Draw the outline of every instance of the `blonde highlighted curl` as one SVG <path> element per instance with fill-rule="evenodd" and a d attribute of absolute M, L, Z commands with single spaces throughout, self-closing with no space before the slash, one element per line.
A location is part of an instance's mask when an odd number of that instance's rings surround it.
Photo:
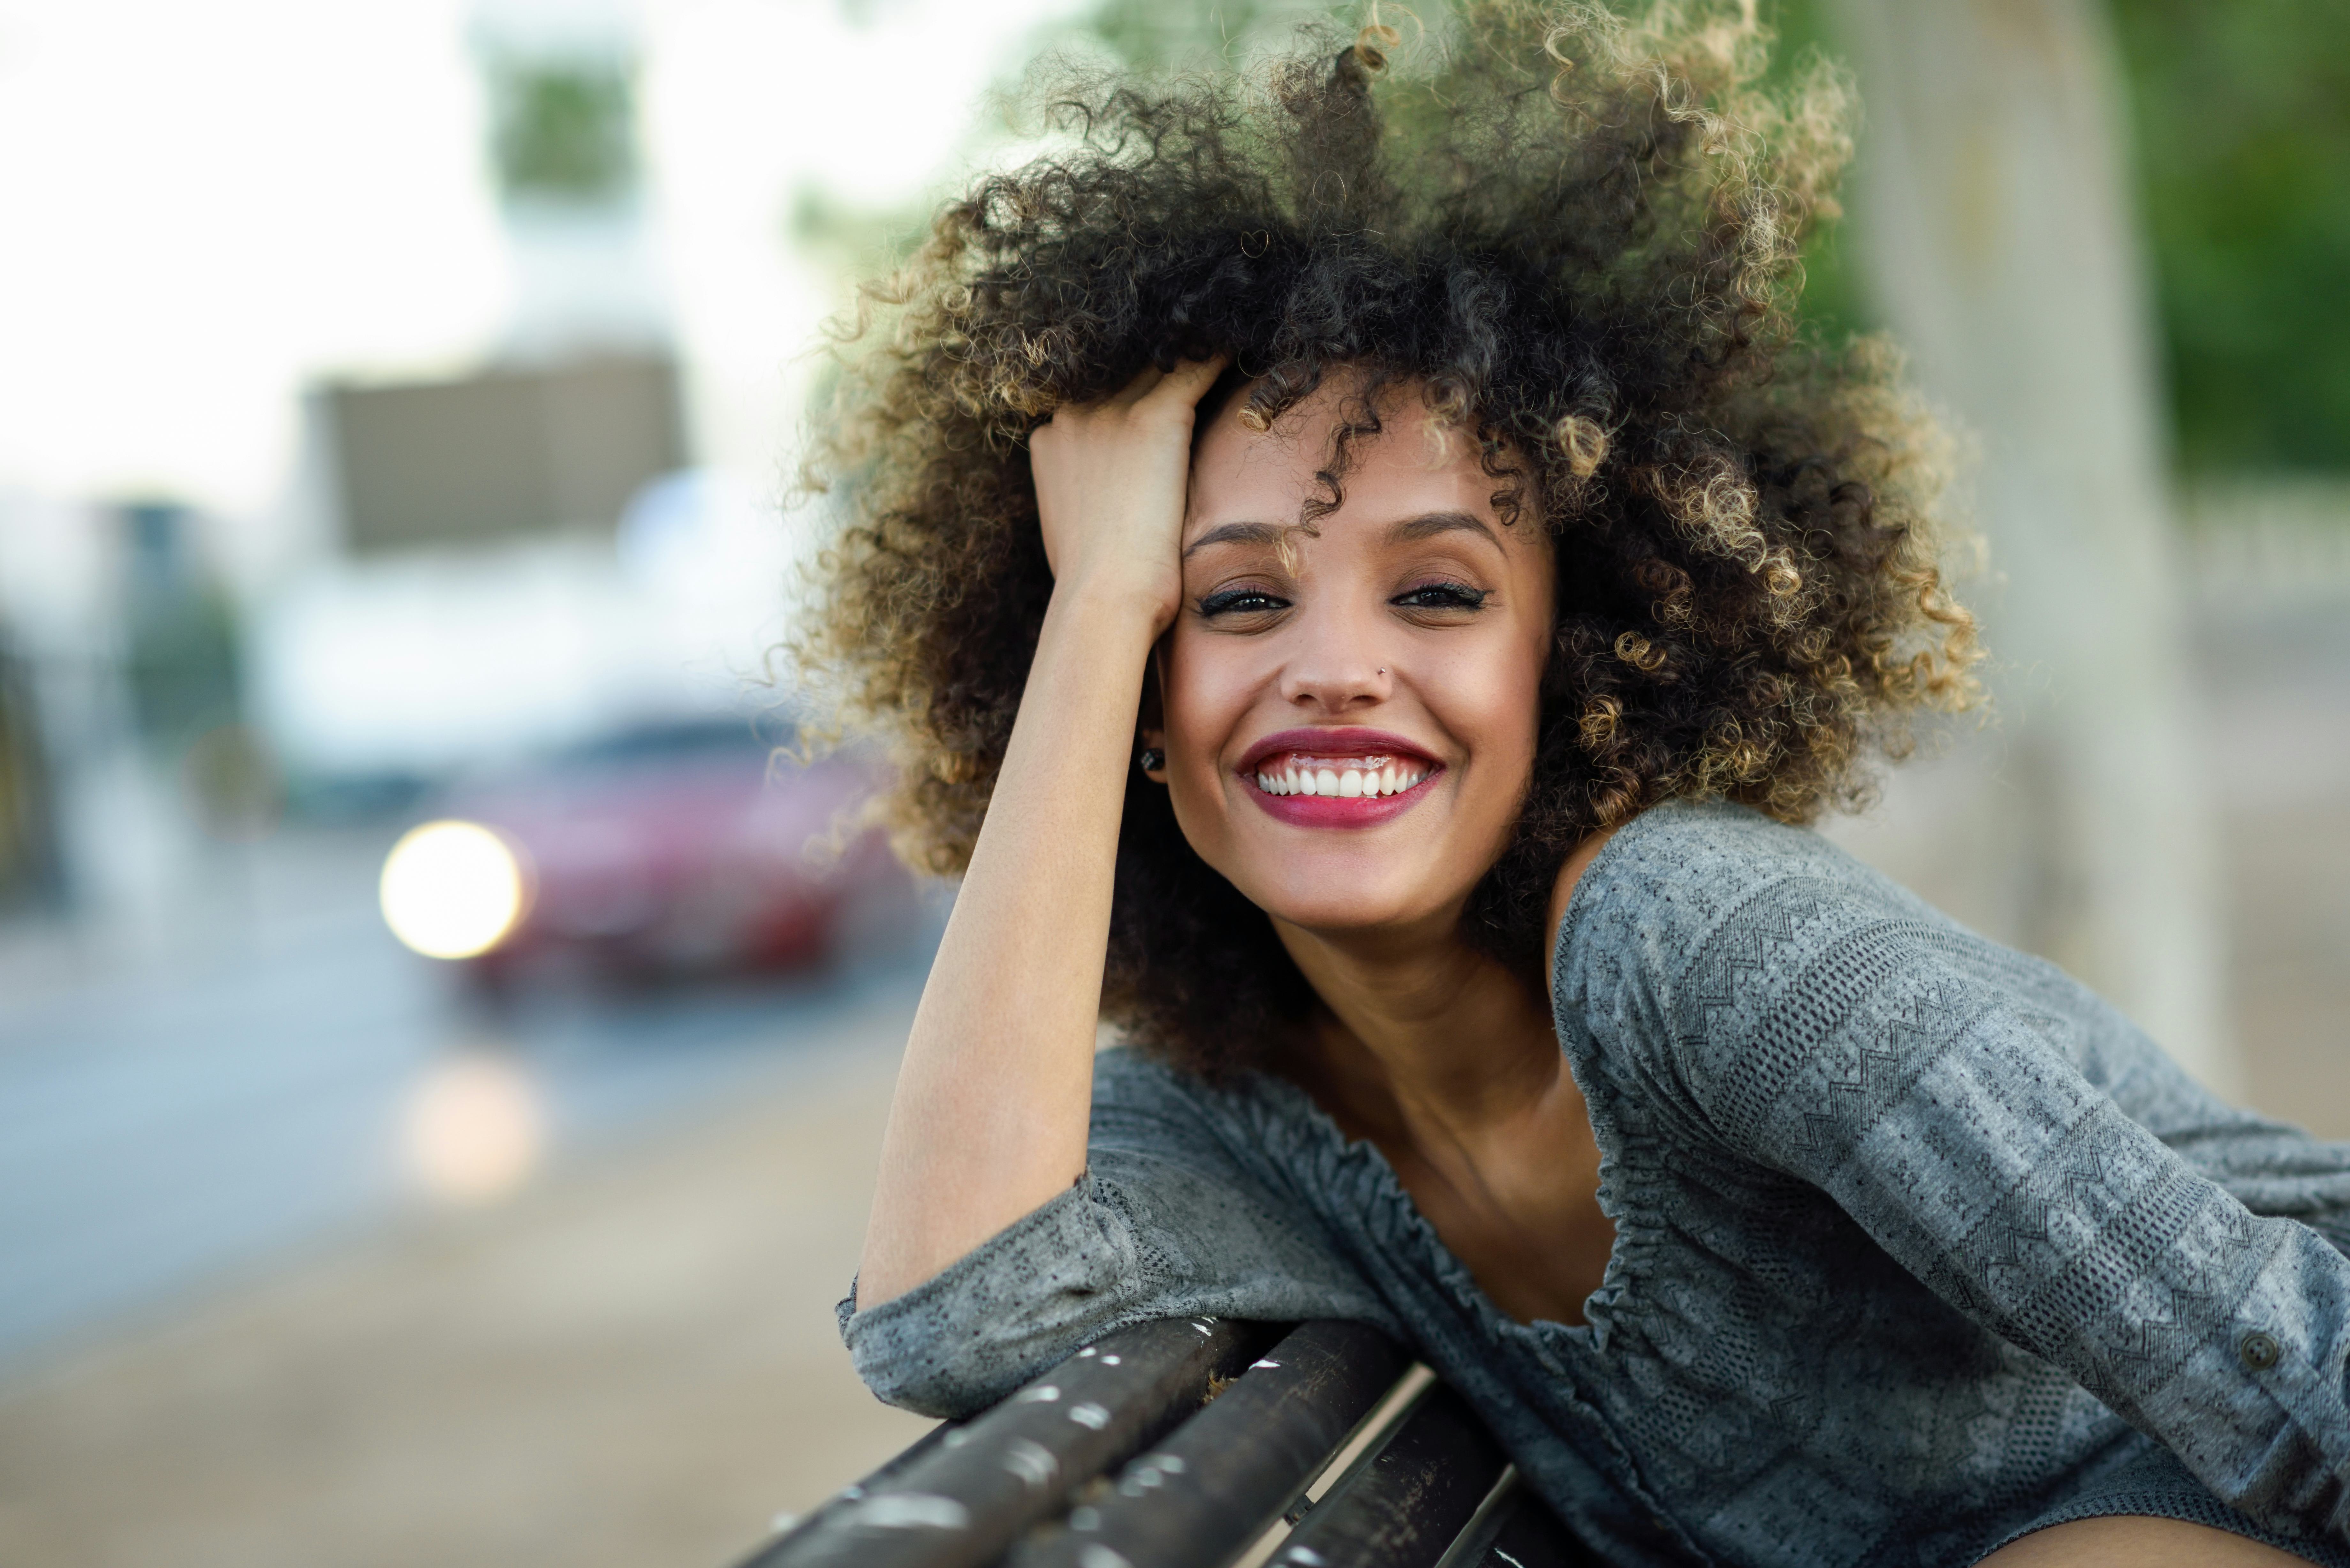
<path fill-rule="evenodd" d="M 1074 150 L 976 182 L 896 278 L 869 288 L 855 355 L 810 469 L 841 520 L 801 659 L 837 678 L 847 719 L 894 736 L 902 767 L 886 811 L 910 861 L 948 876 L 966 866 L 1003 757 L 1049 594 L 1025 440 L 1059 406 L 1111 393 L 1145 365 L 1224 353 L 1237 363 L 1237 416 L 1258 429 L 1342 371 L 1349 404 L 1322 477 L 1325 512 L 1339 503 L 1351 444 L 1377 431 L 1391 389 L 1417 387 L 1430 417 L 1476 442 L 1504 517 L 1554 536 L 1559 602 L 1535 765 L 1513 846 L 1482 882 L 1469 915 L 1471 938 L 1536 979 L 1548 886 L 1579 839 L 1671 797 L 1727 797 L 1794 822 L 1866 793 L 1868 753 L 1905 751 L 1910 714 L 1973 701 L 1974 621 L 1944 590 L 1937 516 L 1945 446 L 1880 342 L 1824 348 L 1797 330 L 1798 247 L 1850 152 L 1848 91 L 1824 65 L 1777 94 L 1759 87 L 1767 40 L 1751 5 L 1658 5 L 1633 21 L 1596 5 L 1473 0 L 1448 60 L 1389 75 L 1392 28 L 1248 72 L 1160 82 L 1090 78 L 1049 101 Z M 1120 839 L 1106 1012 L 1143 1042 L 1211 1075 L 1245 1065 L 1314 1004 L 1263 917 L 1189 849 L 1159 786 L 1131 777 Z"/>

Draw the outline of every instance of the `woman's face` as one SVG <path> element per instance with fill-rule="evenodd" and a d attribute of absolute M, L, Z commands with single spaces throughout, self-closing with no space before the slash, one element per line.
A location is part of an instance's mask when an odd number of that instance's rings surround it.
<path fill-rule="evenodd" d="M 1262 433 L 1240 423 L 1236 397 L 1200 436 L 1182 541 L 1184 604 L 1159 656 L 1164 725 L 1145 736 L 1168 753 L 1165 777 L 1181 829 L 1201 856 L 1275 919 L 1316 932 L 1451 922 L 1504 846 L 1531 773 L 1553 610 L 1552 545 L 1537 526 L 1505 526 L 1490 498 L 1500 483 L 1482 471 L 1473 441 L 1427 419 L 1418 388 L 1404 389 L 1381 409 L 1385 431 L 1353 442 L 1339 510 L 1300 527 L 1305 504 L 1317 496 L 1345 389 L 1326 388 Z"/>

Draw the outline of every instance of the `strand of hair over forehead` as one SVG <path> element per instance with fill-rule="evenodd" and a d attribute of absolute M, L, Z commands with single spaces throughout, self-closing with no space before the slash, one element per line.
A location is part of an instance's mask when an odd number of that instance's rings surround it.
<path fill-rule="evenodd" d="M 1272 96 L 1288 123 L 1263 192 L 1232 192 L 1223 141 L 1259 115 L 1214 90 L 1192 98 L 1115 94 L 1107 138 L 1091 105 L 1071 102 L 1099 153 L 1115 162 L 1146 130 L 1151 158 L 1212 161 L 1204 202 L 1282 210 L 1307 259 L 1284 288 L 1240 418 L 1259 430 L 1318 387 L 1333 365 L 1367 362 L 1366 410 L 1389 377 L 1381 358 L 1447 366 L 1425 389 L 1431 412 L 1464 424 L 1496 406 L 1513 410 L 1507 425 L 1485 433 L 1546 451 L 1570 485 L 1593 479 L 1608 457 L 1622 410 L 1609 361 L 1608 315 L 1653 317 L 1658 299 L 1622 275 L 1622 258 L 1648 245 L 1681 275 L 1683 332 L 1669 349 L 1731 357 L 1754 337 L 1794 282 L 1796 221 L 1825 200 L 1825 179 L 1847 151 L 1840 84 L 1815 77 L 1787 116 L 1754 97 L 1741 122 L 1707 103 L 1760 72 L 1763 37 L 1750 3 L 1691 29 L 1679 5 L 1657 5 L 1636 26 L 1594 5 L 1556 11 L 1541 39 L 1549 79 L 1498 50 L 1476 67 L 1528 78 L 1514 89 L 1486 93 L 1417 149 L 1395 180 L 1368 99 L 1401 34 L 1374 16 L 1326 68 L 1296 62 L 1274 77 Z M 1651 476 L 1653 491 L 1702 546 L 1740 562 L 1768 583 L 1783 622 L 1800 616 L 1801 572 L 1754 524 L 1756 499 L 1736 449 L 1692 426 Z M 1514 287 L 1551 292 L 1571 348 L 1534 364 L 1504 339 L 1500 296 Z M 1758 119 L 1804 144 L 1790 163 L 1802 176 L 1789 192 L 1761 179 L 1765 142 Z M 1446 342 L 1378 341 L 1380 318 L 1441 322 Z M 1348 438 L 1378 428 L 1376 411 L 1343 425 L 1329 481 L 1344 470 Z M 1390 260 L 1385 297 L 1366 301 L 1365 270 L 1382 253 Z M 1534 16 L 1524 5 L 1481 5 L 1471 27 Z M 1435 279 L 1451 295 L 1436 312 L 1416 310 L 1412 293 Z M 1253 261 L 1274 244 L 1271 230 L 1243 234 L 1239 250 Z M 1697 236 L 1698 265 L 1675 252 L 1669 224 Z M 1346 287 L 1326 286 L 1315 274 L 1344 269 Z M 1598 320 L 1575 343 L 1577 315 Z M 1487 264 L 1463 269 L 1464 251 Z"/>
<path fill-rule="evenodd" d="M 1546 13 L 1520 0 L 1480 0 L 1466 15 L 1474 72 L 1504 79 L 1461 102 L 1440 69 L 1423 86 L 1448 124 L 1391 169 L 1369 90 L 1402 36 L 1376 13 L 1328 67 L 1295 61 L 1272 77 L 1272 104 L 1250 104 L 1242 80 L 1066 96 L 1058 107 L 1095 155 L 1076 165 L 993 181 L 939 234 L 903 286 L 879 294 L 905 302 L 975 241 L 1015 275 L 1044 229 L 1085 234 L 1091 207 L 1120 203 L 1119 165 L 1146 160 L 1162 208 L 1170 161 L 1193 177 L 1192 200 L 1208 220 L 1252 208 L 1268 213 L 1267 226 L 1243 230 L 1232 265 L 1264 258 L 1281 227 L 1305 256 L 1293 274 L 1267 269 L 1270 337 L 1242 358 L 1256 377 L 1239 415 L 1258 429 L 1315 389 L 1334 364 L 1364 365 L 1375 394 L 1395 360 L 1444 365 L 1426 389 L 1432 412 L 1461 424 L 1507 409 L 1502 426 L 1484 431 L 1555 459 L 1566 509 L 1608 460 L 1625 413 L 1610 358 L 1620 358 L 1627 317 L 1650 327 L 1659 313 L 1656 291 L 1624 275 L 1627 255 L 1675 273 L 1664 310 L 1686 317 L 1655 349 L 1735 361 L 1799 279 L 1793 247 L 1803 214 L 1827 205 L 1826 185 L 1848 151 L 1842 84 L 1817 72 L 1785 110 L 1762 95 L 1742 95 L 1732 116 L 1712 102 L 1761 72 L 1765 37 L 1749 0 L 1691 25 L 1685 5 L 1665 0 L 1631 23 L 1598 5 L 1573 4 Z M 1797 615 L 1802 574 L 1755 524 L 1756 499 L 1734 445 L 1667 419 L 1675 439 L 1642 477 L 1700 546 L 1742 563 Z M 1015 441 L 1062 400 L 1105 389 L 1055 385 L 1051 372 L 1086 336 L 1117 337 L 1110 306 L 1141 306 L 1139 286 L 1125 300 L 1077 299 L 1041 329 L 1001 311 L 997 325 L 1025 337 L 1011 351 L 971 355 L 982 376 L 947 389 L 966 412 L 985 413 L 988 441 Z M 1527 288 L 1550 294 L 1566 351 L 1532 355 L 1507 340 L 1495 296 Z M 939 297 L 947 347 L 980 349 L 956 329 L 977 301 L 961 284 Z M 1523 57 L 1492 46 L 1547 16 L 1540 36 L 1547 79 Z M 1186 348 L 1191 300 L 1163 311 L 1162 364 Z M 1240 188 L 1231 145 L 1260 136 L 1256 189 Z M 1445 342 L 1379 341 L 1384 324 L 1436 322 Z M 1414 310 L 1413 290 L 1432 286 L 1451 295 L 1434 312 Z M 1795 153 L 1767 166 L 1765 130 Z M 1183 220 L 1143 200 L 1138 223 Z M 1193 288 L 1203 304 L 1232 279 L 1210 275 Z M 1366 300 L 1366 271 L 1385 275 L 1385 297 Z M 1790 189 L 1762 177 L 1794 171 Z M 1333 462 L 1343 472 L 1348 426 Z M 1316 275 L 1345 271 L 1343 289 Z"/>

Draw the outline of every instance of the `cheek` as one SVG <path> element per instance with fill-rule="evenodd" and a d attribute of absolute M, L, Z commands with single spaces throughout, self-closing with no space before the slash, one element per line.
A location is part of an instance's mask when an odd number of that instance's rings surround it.
<path fill-rule="evenodd" d="M 1547 621 L 1537 628 L 1514 627 L 1507 638 L 1498 639 L 1455 686 L 1462 730 L 1472 732 L 1475 753 L 1495 765 L 1481 770 L 1480 794 L 1492 796 L 1482 803 L 1497 812 L 1513 813 L 1522 792 L 1530 779 L 1539 737 L 1541 691 L 1550 643 Z"/>
<path fill-rule="evenodd" d="M 1179 626 L 1166 643 L 1159 666 L 1163 726 L 1168 760 L 1166 788 L 1179 827 L 1191 848 L 1212 867 L 1230 875 L 1232 810 L 1222 758 L 1248 710 L 1258 683 L 1232 639 L 1188 634 Z"/>
<path fill-rule="evenodd" d="M 1539 669 L 1528 670 L 1523 661 L 1514 660 L 1489 671 L 1489 678 L 1477 688 L 1475 719 L 1477 753 L 1499 764 L 1495 774 L 1508 777 L 1513 788 L 1522 785 L 1531 772 L 1539 730 Z"/>
<path fill-rule="evenodd" d="M 1240 639 L 1206 637 L 1179 625 L 1166 641 L 1159 668 L 1160 686 L 1171 775 L 1194 783 L 1216 777 L 1221 752 L 1247 708 L 1256 682 Z"/>

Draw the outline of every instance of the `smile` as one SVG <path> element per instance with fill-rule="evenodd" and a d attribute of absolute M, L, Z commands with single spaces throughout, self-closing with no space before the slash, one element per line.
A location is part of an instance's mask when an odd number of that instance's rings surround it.
<path fill-rule="evenodd" d="M 1254 778 L 1257 787 L 1267 794 L 1354 798 L 1394 795 L 1409 790 L 1424 781 L 1430 769 L 1423 765 L 1386 757 L 1333 758 L 1295 753 L 1272 760 L 1270 768 L 1262 764 Z"/>
<path fill-rule="evenodd" d="M 1371 826 L 1400 815 L 1424 797 L 1426 782 L 1443 768 L 1431 756 L 1398 736 L 1362 728 L 1292 730 L 1267 737 L 1250 749 L 1237 771 L 1257 805 L 1280 821 L 1301 826 Z"/>

